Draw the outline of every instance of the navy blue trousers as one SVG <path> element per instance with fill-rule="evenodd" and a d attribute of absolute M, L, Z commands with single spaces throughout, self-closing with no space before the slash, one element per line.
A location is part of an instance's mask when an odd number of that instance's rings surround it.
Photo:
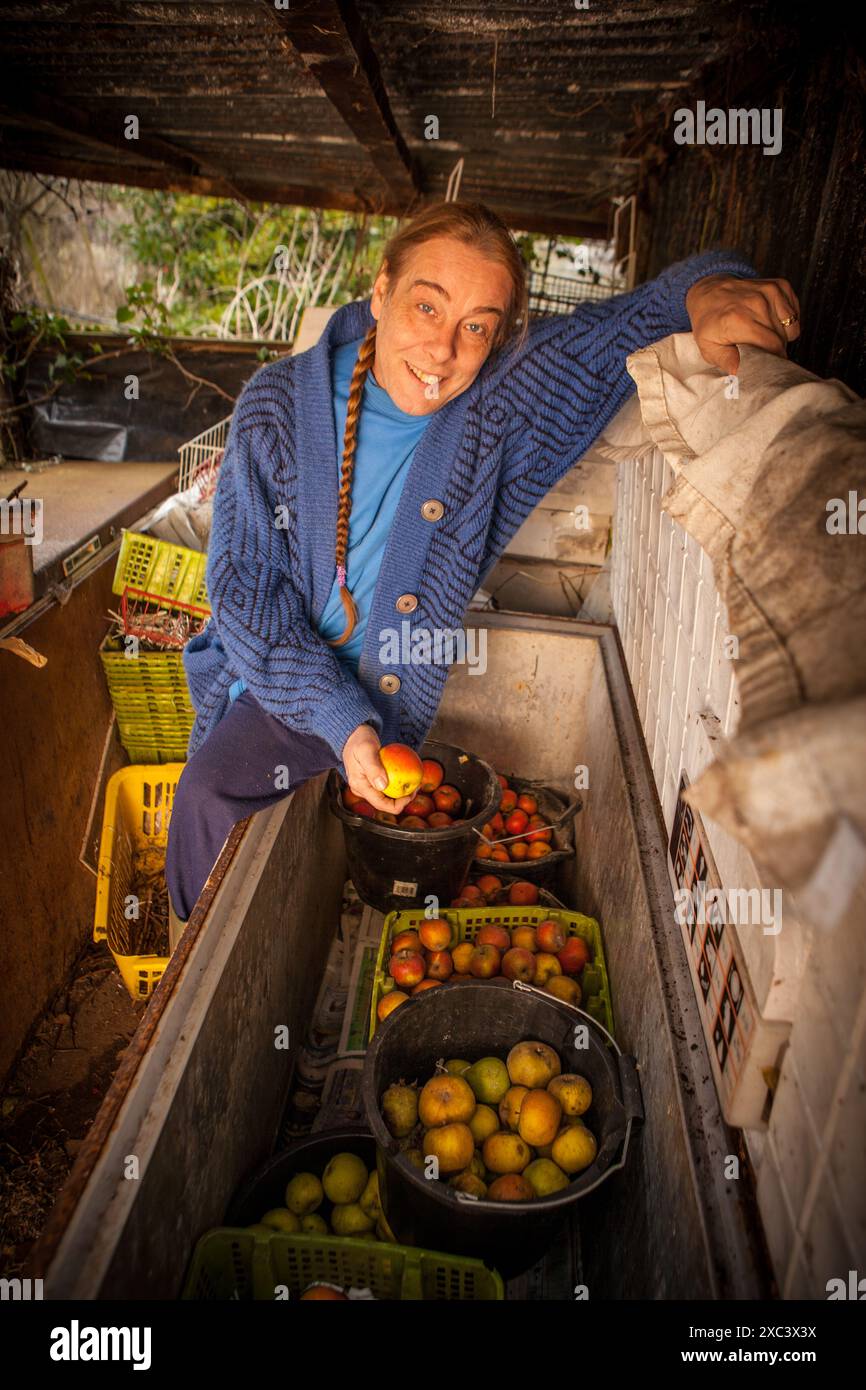
<path fill-rule="evenodd" d="M 187 920 L 231 829 L 237 822 L 280 801 L 311 778 L 338 764 L 332 748 L 318 736 L 292 731 L 266 712 L 248 691 L 243 691 L 185 766 L 178 781 L 169 827 L 166 861 L 166 879 L 172 906 L 179 919 Z"/>

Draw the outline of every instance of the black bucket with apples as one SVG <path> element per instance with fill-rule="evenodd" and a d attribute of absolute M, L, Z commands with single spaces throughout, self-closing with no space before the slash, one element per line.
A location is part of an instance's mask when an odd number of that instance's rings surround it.
<path fill-rule="evenodd" d="M 466 881 L 478 841 L 478 831 L 495 811 L 500 799 L 500 787 L 493 769 L 483 760 L 457 747 L 431 740 L 420 750 L 421 759 L 439 764 L 443 772 L 439 786 L 429 793 L 418 793 L 442 801 L 445 824 L 428 829 L 406 828 L 361 814 L 344 804 L 344 785 L 335 769 L 329 774 L 327 788 L 330 808 L 342 823 L 350 877 L 362 901 L 383 913 L 424 907 L 427 897 L 435 896 L 443 907 L 449 903 Z M 446 801 L 453 812 L 444 811 Z"/>
<path fill-rule="evenodd" d="M 366 1055 L 362 1086 L 366 1121 L 377 1142 L 380 1195 L 386 1218 L 399 1241 L 482 1258 L 507 1278 L 523 1272 L 541 1258 L 577 1202 L 625 1165 L 633 1126 L 644 1119 L 635 1059 L 623 1055 L 611 1036 L 587 1014 L 530 986 L 489 981 L 441 986 L 409 999 L 392 1013 L 377 1030 Z M 476 1195 L 465 1179 L 468 1168 L 450 1169 L 466 1158 L 460 1121 L 452 1125 L 438 1178 L 426 1155 L 423 1168 L 417 1160 L 443 1142 L 442 1123 L 395 1136 L 382 1111 L 383 1097 L 390 1086 L 415 1081 L 420 1091 L 448 1060 L 473 1063 L 493 1057 L 508 1060 L 508 1070 L 538 1083 L 526 1091 L 547 1090 L 557 1075 L 573 1089 L 552 1091 L 561 1110 L 551 1163 L 562 1158 L 566 1182 L 547 1194 L 521 1198 L 513 1195 L 519 1184 L 495 1186 L 496 1178 L 523 1161 L 517 1145 L 517 1159 L 510 1139 L 524 1136 L 491 1104 L 507 1142 L 490 1146 L 494 1133 L 473 1151 L 485 1165 L 490 1158 L 495 1170 L 483 1184 L 495 1197 Z M 578 1120 L 594 1141 L 595 1155 L 584 1133 L 576 1140 L 577 1154 L 567 1133 L 559 1148 L 560 1136 Z M 580 1111 L 572 1076 L 588 1083 L 589 1107 Z M 543 1101 L 535 1125 L 551 1123 Z M 544 1168 L 532 1179 L 550 1181 L 551 1169 Z M 527 1044 L 516 1063 L 511 1054 L 518 1044 Z M 447 1103 L 461 1104 L 462 1087 Z M 525 1182 L 529 1160 L 516 1174 Z M 462 1190 L 451 1184 L 458 1177 L 465 1182 Z M 536 1151 L 526 1139 L 523 1146 L 533 1155 Z"/>

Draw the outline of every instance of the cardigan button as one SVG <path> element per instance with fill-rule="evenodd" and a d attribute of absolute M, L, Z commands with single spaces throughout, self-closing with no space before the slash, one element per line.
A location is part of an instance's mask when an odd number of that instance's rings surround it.
<path fill-rule="evenodd" d="M 444 506 L 442 502 L 437 499 L 429 499 L 422 504 L 421 509 L 421 514 L 424 519 L 431 522 L 436 522 L 444 515 Z"/>
<path fill-rule="evenodd" d="M 413 594 L 407 593 L 402 595 L 397 599 L 395 604 L 396 610 L 402 613 L 412 613 L 418 606 L 418 598 Z"/>
<path fill-rule="evenodd" d="M 401 681 L 399 677 L 393 674 L 389 674 L 381 677 L 378 684 L 381 691 L 386 694 L 393 694 L 400 690 L 401 685 Z"/>

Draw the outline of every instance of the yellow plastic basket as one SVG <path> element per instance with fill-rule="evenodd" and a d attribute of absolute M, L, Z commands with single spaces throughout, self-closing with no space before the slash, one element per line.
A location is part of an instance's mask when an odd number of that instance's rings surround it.
<path fill-rule="evenodd" d="M 207 554 L 190 549 L 140 533 L 124 530 L 112 587 L 115 594 L 122 594 L 125 588 L 136 589 L 161 598 L 168 609 L 174 604 L 191 605 L 209 609 L 205 583 L 206 576 Z"/>
<path fill-rule="evenodd" d="M 509 929 L 522 925 L 535 926 L 547 919 L 557 921 L 568 936 L 577 935 L 588 944 L 592 958 L 579 977 L 583 996 L 581 1007 L 613 1036 L 613 1013 L 609 980 L 605 959 L 600 925 L 597 920 L 579 912 L 550 907 L 540 903 L 531 906 L 483 905 L 476 908 L 441 910 L 438 915 L 451 926 L 453 944 L 475 940 L 479 929 L 488 924 L 500 924 Z M 392 938 L 400 932 L 419 928 L 426 919 L 423 912 L 416 909 L 389 913 L 384 919 L 375 971 L 369 1017 L 369 1039 L 373 1037 L 379 1024 L 377 1009 L 383 995 Z"/>
<path fill-rule="evenodd" d="M 168 965 L 169 956 L 130 954 L 130 914 L 137 910 L 131 892 L 137 866 L 144 854 L 151 857 L 150 868 L 164 866 L 167 837 L 175 791 L 184 763 L 136 765 L 121 769 L 112 776 L 107 784 L 98 867 L 98 880 L 93 935 L 94 941 L 106 941 L 131 997 L 141 1000 L 150 996 Z"/>

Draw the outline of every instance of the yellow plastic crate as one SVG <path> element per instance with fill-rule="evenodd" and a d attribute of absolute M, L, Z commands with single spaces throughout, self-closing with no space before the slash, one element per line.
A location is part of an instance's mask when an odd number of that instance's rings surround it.
<path fill-rule="evenodd" d="M 579 912 L 539 905 L 518 906 L 486 904 L 473 908 L 441 910 L 437 915 L 451 926 L 453 944 L 474 941 L 481 927 L 493 923 L 502 925 L 510 930 L 521 925 L 535 926 L 547 919 L 556 920 L 568 936 L 580 936 L 591 950 L 591 961 L 579 975 L 583 998 L 581 1008 L 614 1035 L 611 994 L 600 925 L 597 920 Z M 416 909 L 389 913 L 384 919 L 375 971 L 369 1017 L 369 1039 L 379 1026 L 377 1008 L 383 994 L 392 938 L 400 932 L 419 928 L 426 919 L 424 912 Z"/>
<path fill-rule="evenodd" d="M 164 861 L 174 795 L 184 762 L 128 766 L 116 772 L 107 783 L 98 868 L 98 880 L 93 935 L 94 941 L 106 941 L 131 996 L 136 1000 L 151 996 L 168 963 L 169 956 L 129 954 L 130 923 L 127 913 L 137 860 L 144 852 L 152 856 L 154 866 Z"/>
<path fill-rule="evenodd" d="M 140 533 L 124 530 L 112 587 L 115 594 L 122 594 L 127 587 L 160 597 L 169 609 L 174 604 L 192 605 L 209 609 L 206 588 L 207 554 L 190 549 Z"/>

